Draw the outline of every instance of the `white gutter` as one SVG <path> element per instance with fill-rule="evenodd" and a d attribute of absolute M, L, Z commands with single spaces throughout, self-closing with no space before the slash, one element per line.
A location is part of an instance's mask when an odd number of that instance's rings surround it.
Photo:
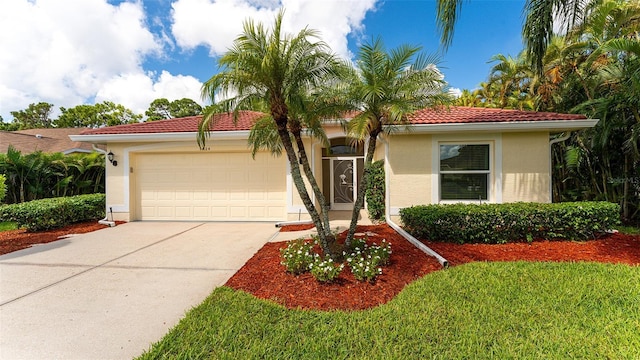
<path fill-rule="evenodd" d="M 105 218 L 102 219 L 98 221 L 99 224 L 106 225 L 110 227 L 113 227 L 117 224 L 113 221 L 108 221 L 108 215 L 107 217 L 108 212 L 108 208 L 106 205 L 106 199 L 105 201 Z M 92 144 L 93 149 L 98 152 L 104 155 L 106 160 L 107 154 L 107 152 L 106 151 L 99 148 L 94 144 Z M 106 172 L 106 162 L 105 160 L 105 174 Z M 105 177 L 105 189 L 106 187 L 106 175 Z"/>
<path fill-rule="evenodd" d="M 401 235 L 408 241 L 428 255 L 435 257 L 440 264 L 445 268 L 447 268 L 449 264 L 447 260 L 439 254 L 414 237 L 392 221 L 390 214 L 390 188 L 389 165 L 388 158 L 389 160 L 389 141 L 380 140 L 385 144 L 385 161 L 384 165 L 385 173 L 385 219 L 388 225 Z"/>
<path fill-rule="evenodd" d="M 196 132 L 174 132 L 172 133 L 143 133 L 121 134 L 106 134 L 84 135 L 69 135 L 70 139 L 77 142 L 106 143 L 104 142 L 141 142 L 164 141 L 195 141 L 197 134 Z M 211 132 L 210 140 L 218 139 L 239 140 L 248 138 L 249 134 L 249 130 L 243 130 L 239 131 L 225 131 Z"/>
<path fill-rule="evenodd" d="M 568 131 L 566 135 L 560 137 L 555 139 L 550 139 L 549 146 L 550 153 L 549 170 L 549 183 L 550 197 L 549 201 L 553 203 L 553 176 L 552 178 L 553 172 L 553 155 L 552 150 L 553 144 L 566 141 L 571 135 L 571 131 Z"/>
<path fill-rule="evenodd" d="M 548 131 L 552 132 L 569 131 L 584 129 L 594 127 L 599 120 L 597 119 L 583 119 L 581 120 L 555 120 L 533 121 L 492 122 L 485 122 L 481 121 L 470 123 L 452 123 L 430 124 L 413 124 L 407 126 L 407 131 L 403 132 L 398 132 L 395 134 L 420 134 L 439 133 L 480 131 L 485 132 L 525 131 Z"/>

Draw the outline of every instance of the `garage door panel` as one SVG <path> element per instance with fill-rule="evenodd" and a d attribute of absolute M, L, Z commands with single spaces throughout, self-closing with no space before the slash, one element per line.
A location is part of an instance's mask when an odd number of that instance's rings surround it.
<path fill-rule="evenodd" d="M 193 216 L 199 218 L 208 218 L 210 217 L 209 208 L 210 207 L 204 206 L 194 206 L 193 209 Z"/>
<path fill-rule="evenodd" d="M 160 218 L 174 218 L 175 216 L 174 207 L 164 206 L 158 206 L 157 209 L 157 216 Z"/>
<path fill-rule="evenodd" d="M 193 192 L 193 199 L 194 201 L 198 201 L 202 200 L 207 201 L 211 198 L 210 193 L 210 192 L 200 190 L 196 190 L 194 191 Z"/>
<path fill-rule="evenodd" d="M 265 200 L 265 193 L 256 189 L 251 189 L 255 191 L 248 192 L 250 193 L 248 195 L 249 199 L 250 200 Z"/>
<path fill-rule="evenodd" d="M 155 154 L 137 154 L 136 162 L 135 181 L 136 185 L 135 194 L 139 219 L 146 220 L 280 220 L 285 219 L 286 191 L 286 164 L 283 159 L 275 159 L 268 155 L 259 152 L 254 162 L 249 153 L 229 153 Z"/>
<path fill-rule="evenodd" d="M 180 190 L 175 192 L 175 200 L 192 200 L 192 192 L 185 190 Z"/>
<path fill-rule="evenodd" d="M 230 213 L 230 217 L 235 218 L 249 218 L 248 209 L 246 206 L 230 206 L 229 209 Z"/>
<path fill-rule="evenodd" d="M 215 219 L 225 219 L 229 217 L 228 208 L 225 206 L 215 206 L 211 207 L 211 217 Z"/>

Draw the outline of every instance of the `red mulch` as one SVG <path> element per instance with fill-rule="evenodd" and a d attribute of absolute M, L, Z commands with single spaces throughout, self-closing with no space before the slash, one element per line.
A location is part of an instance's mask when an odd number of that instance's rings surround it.
<path fill-rule="evenodd" d="M 440 270 L 441 266 L 433 257 L 427 256 L 386 225 L 358 226 L 358 232 L 372 232 L 379 235 L 368 237 L 379 244 L 383 238 L 392 244 L 392 253 L 389 265 L 383 268 L 383 274 L 379 276 L 375 283 L 357 282 L 346 266 L 335 283 L 323 284 L 317 282 L 310 273 L 295 276 L 287 272 L 280 262 L 280 249 L 286 246 L 286 242 L 268 243 L 261 249 L 227 282 L 227 286 L 248 292 L 259 298 L 271 300 L 290 308 L 329 310 L 354 310 L 370 308 L 387 302 L 397 295 L 408 283 L 431 272 Z M 474 261 L 592 261 L 640 265 L 640 236 L 613 234 L 597 240 L 582 242 L 560 241 L 535 241 L 531 243 L 512 243 L 500 245 L 474 244 L 461 245 L 449 243 L 426 242 L 424 243 L 447 259 L 452 266 Z M 345 237 L 344 231 L 340 236 Z"/>
<path fill-rule="evenodd" d="M 35 244 L 39 244 L 52 242 L 58 240 L 63 236 L 73 234 L 80 234 L 94 231 L 108 227 L 93 220 L 87 222 L 77 223 L 61 228 L 47 231 L 29 232 L 23 229 L 13 230 L 0 232 L 0 255 L 27 248 Z M 124 223 L 119 221 L 117 224 Z"/>
<path fill-rule="evenodd" d="M 582 242 L 572 241 L 553 241 L 543 240 L 535 241 L 530 244 L 523 242 L 496 245 L 488 244 L 466 244 L 462 245 L 449 243 L 424 241 L 425 244 L 448 260 L 450 264 L 454 266 L 474 261 L 516 261 L 520 260 L 533 261 L 593 261 L 607 263 L 620 263 L 632 265 L 640 265 L 640 236 L 615 233 L 600 239 Z"/>
<path fill-rule="evenodd" d="M 300 231 L 307 230 L 315 228 L 315 226 L 312 222 L 308 224 L 304 224 L 288 225 L 283 226 L 280 228 L 280 232 L 287 232 Z"/>
<path fill-rule="evenodd" d="M 373 226 L 358 226 L 357 232 L 369 231 L 378 235 L 369 237 L 370 241 L 380 244 L 383 238 L 391 243 L 392 252 L 389 265 L 383 268 L 383 272 L 374 283 L 357 281 L 346 267 L 334 283 L 324 284 L 317 282 L 310 273 L 295 276 L 286 272 L 284 266 L 280 264 L 280 249 L 286 247 L 286 242 L 268 243 L 253 256 L 226 284 L 232 288 L 246 291 L 260 298 L 273 300 L 290 308 L 321 309 L 325 310 L 338 309 L 356 310 L 370 308 L 389 301 L 407 284 L 428 273 L 442 268 L 435 259 L 426 255 L 399 235 L 387 225 L 377 225 Z M 343 241 L 346 231 L 339 235 L 339 239 Z"/>

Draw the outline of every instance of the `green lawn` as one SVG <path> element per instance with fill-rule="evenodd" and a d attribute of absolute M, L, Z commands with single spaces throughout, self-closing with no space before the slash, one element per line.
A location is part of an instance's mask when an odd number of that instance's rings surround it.
<path fill-rule="evenodd" d="M 4 231 L 13 230 L 17 229 L 17 224 L 14 222 L 0 222 L 0 232 Z"/>
<path fill-rule="evenodd" d="M 620 226 L 616 227 L 619 232 L 626 234 L 636 235 L 640 235 L 640 227 L 628 226 Z"/>
<path fill-rule="evenodd" d="M 181 322 L 140 358 L 223 359 L 489 359 L 521 358 L 542 359 L 574 358 L 587 359 L 640 359 L 640 267 L 593 263 L 553 263 L 497 262 L 466 264 L 430 274 L 410 285 L 390 303 L 371 310 L 350 312 L 328 312 L 288 310 L 280 306 L 225 287 L 216 289 L 201 305 L 191 310 Z"/>

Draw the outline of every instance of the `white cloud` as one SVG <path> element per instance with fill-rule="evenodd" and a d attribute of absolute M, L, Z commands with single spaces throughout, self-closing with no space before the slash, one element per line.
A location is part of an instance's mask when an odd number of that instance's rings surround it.
<path fill-rule="evenodd" d="M 448 90 L 449 94 L 453 95 L 456 98 L 460 98 L 462 94 L 462 90 L 458 88 L 449 88 Z"/>
<path fill-rule="evenodd" d="M 242 24 L 246 19 L 251 18 L 270 27 L 280 7 L 286 8 L 283 28 L 286 32 L 295 33 L 306 27 L 320 31 L 321 38 L 338 54 L 346 58 L 352 57 L 347 47 L 348 36 L 361 31 L 366 13 L 375 10 L 376 0 L 357 0 L 353 1 L 333 0 L 252 0 L 178 0 L 172 4 L 173 10 L 173 21 L 172 32 L 179 46 L 186 49 L 191 49 L 201 45 L 208 46 L 212 55 L 221 55 L 231 46 L 233 41 L 242 30 Z"/>
<path fill-rule="evenodd" d="M 195 77 L 172 74 L 166 71 L 150 73 L 143 68 L 147 59 L 168 59 L 176 49 L 189 51 L 201 45 L 207 46 L 213 56 L 225 52 L 242 29 L 242 22 L 249 17 L 270 27 L 280 7 L 286 8 L 284 27 L 285 32 L 296 32 L 306 26 L 320 31 L 321 38 L 328 43 L 335 52 L 347 58 L 351 56 L 347 47 L 348 37 L 361 32 L 365 15 L 375 9 L 376 0 L 177 0 L 172 3 L 171 28 L 161 22 L 167 12 L 148 16 L 141 0 L 127 0 L 114 6 L 105 0 L 0 0 L 0 115 L 8 122 L 12 117 L 9 112 L 25 109 L 30 103 L 44 101 L 66 107 L 107 100 L 122 104 L 137 112 L 143 112 L 152 100 L 159 97 L 200 99 L 200 82 Z"/>
<path fill-rule="evenodd" d="M 0 81 L 0 113 L 7 122 L 11 117 L 8 112 L 26 108 L 30 103 L 44 101 L 50 102 L 57 106 L 70 107 L 84 103 L 93 98 L 103 84 L 119 74 L 142 72 L 141 65 L 145 56 L 162 52 L 162 43 L 145 26 L 145 14 L 141 2 L 124 2 L 116 6 L 109 4 L 104 0 L 67 0 L 63 2 L 55 0 L 13 0 L 0 2 Z"/>
<path fill-rule="evenodd" d="M 170 101 L 183 98 L 189 98 L 202 104 L 200 100 L 200 91 L 201 85 L 200 81 L 193 77 L 180 75 L 174 76 L 164 70 L 158 79 L 154 81 L 153 74 L 133 73 L 120 75 L 107 81 L 98 92 L 95 98 L 96 102 L 111 101 L 121 104 L 137 113 L 142 114 L 148 109 L 149 105 L 154 99 L 161 98 L 166 98 Z"/>

